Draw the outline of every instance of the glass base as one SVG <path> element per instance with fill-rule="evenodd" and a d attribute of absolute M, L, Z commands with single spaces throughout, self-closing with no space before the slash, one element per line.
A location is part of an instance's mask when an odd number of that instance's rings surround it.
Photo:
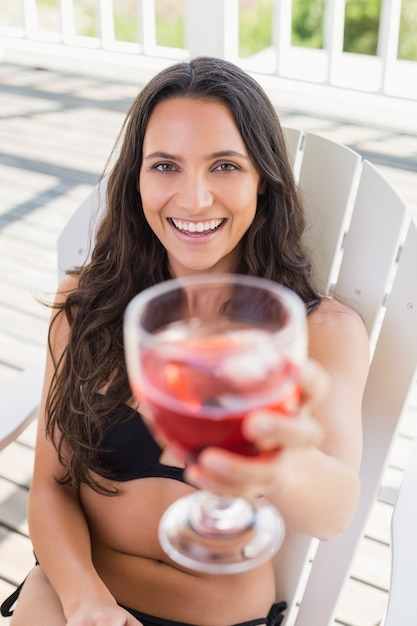
<path fill-rule="evenodd" d="M 170 506 L 162 517 L 159 527 L 159 540 L 163 549 L 172 560 L 188 569 L 215 574 L 231 574 L 245 572 L 258 566 L 271 558 L 281 545 L 285 534 L 285 527 L 282 518 L 274 507 L 263 500 L 248 501 L 241 498 L 225 498 L 199 491 L 193 494 L 179 499 Z"/>

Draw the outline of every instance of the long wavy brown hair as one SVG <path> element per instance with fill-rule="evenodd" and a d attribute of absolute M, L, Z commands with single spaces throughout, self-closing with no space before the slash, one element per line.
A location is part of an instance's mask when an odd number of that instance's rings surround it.
<path fill-rule="evenodd" d="M 96 456 L 104 430 L 111 421 L 115 408 L 129 401 L 131 396 L 125 365 L 122 330 L 123 316 L 127 304 L 137 293 L 151 285 L 170 278 L 166 251 L 149 226 L 144 216 L 138 185 L 145 131 L 154 108 L 161 101 L 176 97 L 219 101 L 230 108 L 250 156 L 265 186 L 265 193 L 259 196 L 254 220 L 244 237 L 240 273 L 261 276 L 283 284 L 292 289 L 303 299 L 309 312 L 319 305 L 320 297 L 311 283 L 310 266 L 301 245 L 301 238 L 305 225 L 304 214 L 287 154 L 284 137 L 275 109 L 258 83 L 236 65 L 219 59 L 202 57 L 164 69 L 142 89 L 130 108 L 104 174 L 108 177 L 106 209 L 97 232 L 91 262 L 70 272 L 79 277 L 78 287 L 68 295 L 58 314 L 66 314 L 70 327 L 70 335 L 67 347 L 56 368 L 47 403 L 47 433 L 54 443 L 67 472 L 62 482 L 78 487 L 82 481 L 102 493 L 108 493 L 91 474 L 90 470 L 98 470 Z M 107 388 L 105 405 L 97 400 L 97 393 Z"/>

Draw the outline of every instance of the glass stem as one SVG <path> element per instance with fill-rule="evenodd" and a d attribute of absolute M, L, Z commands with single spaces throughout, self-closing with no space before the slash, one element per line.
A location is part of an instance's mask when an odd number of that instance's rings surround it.
<path fill-rule="evenodd" d="M 199 493 L 199 500 L 198 505 L 194 507 L 191 516 L 190 523 L 194 530 L 202 535 L 225 535 L 236 534 L 248 529 L 254 524 L 254 511 L 252 505 L 247 501 L 240 497 L 236 498 L 228 496 L 218 495 L 204 491 Z"/>

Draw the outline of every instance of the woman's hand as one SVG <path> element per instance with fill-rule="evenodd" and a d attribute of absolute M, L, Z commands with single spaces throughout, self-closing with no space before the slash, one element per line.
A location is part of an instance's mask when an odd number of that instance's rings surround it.
<path fill-rule="evenodd" d="M 260 494 L 266 495 L 273 490 L 277 483 L 285 480 L 286 457 L 295 450 L 319 445 L 322 439 L 322 428 L 315 419 L 311 417 L 315 408 L 322 402 L 328 388 L 328 377 L 323 368 L 311 360 L 300 371 L 301 400 L 298 415 L 289 417 L 271 410 L 261 410 L 252 412 L 244 421 L 243 426 L 245 437 L 256 445 L 259 450 L 272 451 L 262 458 L 246 457 L 215 448 L 208 448 L 200 454 L 197 463 L 189 466 L 186 470 L 186 477 L 189 482 L 200 489 L 206 489 L 218 494 L 252 497 Z"/>
<path fill-rule="evenodd" d="M 95 603 L 91 602 L 90 604 L 84 604 L 67 620 L 67 626 L 138 626 L 139 623 L 131 614 L 115 603 Z"/>

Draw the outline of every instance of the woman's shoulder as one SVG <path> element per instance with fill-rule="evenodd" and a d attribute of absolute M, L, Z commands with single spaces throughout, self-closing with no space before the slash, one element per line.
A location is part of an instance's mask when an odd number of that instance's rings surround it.
<path fill-rule="evenodd" d="M 71 293 L 77 288 L 79 279 L 77 275 L 73 275 L 71 274 L 64 277 L 60 283 L 57 290 L 54 303 L 52 306 L 52 314 L 50 322 L 50 337 L 52 338 L 57 335 L 63 334 L 66 336 L 68 332 L 68 321 L 65 315 L 62 314 L 65 308 L 67 299 L 70 293 Z"/>
<path fill-rule="evenodd" d="M 49 348 L 57 361 L 68 343 L 69 329 L 69 324 L 68 319 L 64 312 L 68 295 L 76 289 L 78 284 L 78 276 L 74 275 L 66 275 L 60 283 L 57 290 L 54 303 L 52 307 L 52 313 L 49 326 Z"/>
<path fill-rule="evenodd" d="M 56 298 L 59 302 L 65 301 L 69 294 L 75 290 L 78 286 L 79 280 L 79 276 L 75 274 L 67 274 L 61 281 L 58 287 Z"/>
<path fill-rule="evenodd" d="M 359 313 L 352 308 L 336 299 L 327 296 L 322 298 L 320 305 L 308 316 L 308 327 L 310 339 L 325 340 L 332 342 L 337 342 L 339 345 L 352 343 L 354 345 L 366 347 L 368 343 L 369 339 L 365 324 Z"/>
<path fill-rule="evenodd" d="M 329 322 L 333 320 L 339 321 L 347 317 L 348 323 L 364 325 L 362 318 L 357 311 L 333 297 L 325 296 L 321 300 L 320 305 L 309 315 L 309 319 L 315 323 Z"/>
<path fill-rule="evenodd" d="M 347 353 L 355 353 L 358 358 L 362 353 L 368 360 L 369 348 L 369 337 L 363 320 L 359 313 L 352 308 L 334 298 L 328 297 L 323 297 L 319 307 L 308 316 L 308 325 L 310 345 L 314 352 L 318 352 L 338 350 Z"/>

